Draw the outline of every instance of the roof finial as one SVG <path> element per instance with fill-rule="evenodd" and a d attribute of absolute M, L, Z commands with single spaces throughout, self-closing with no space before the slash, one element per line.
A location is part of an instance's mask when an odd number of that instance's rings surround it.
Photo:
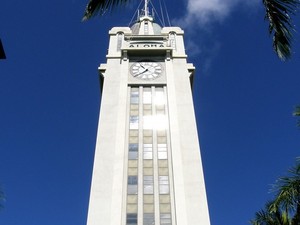
<path fill-rule="evenodd" d="M 149 16 L 148 13 L 149 15 L 149 11 L 148 6 L 149 0 L 145 0 L 145 4 L 144 9 L 145 16 Z"/>

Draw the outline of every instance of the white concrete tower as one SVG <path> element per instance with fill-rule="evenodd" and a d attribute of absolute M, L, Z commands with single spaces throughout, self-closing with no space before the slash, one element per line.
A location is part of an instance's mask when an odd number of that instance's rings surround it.
<path fill-rule="evenodd" d="M 100 65 L 99 71 L 103 81 L 101 107 L 92 181 L 87 225 L 210 225 L 206 194 L 192 97 L 191 84 L 194 68 L 193 64 L 187 63 L 183 39 L 183 30 L 178 27 L 162 27 L 154 22 L 153 16 L 149 14 L 148 0 L 145 0 L 145 5 L 136 23 L 130 27 L 114 27 L 109 31 L 110 39 L 106 63 Z"/>

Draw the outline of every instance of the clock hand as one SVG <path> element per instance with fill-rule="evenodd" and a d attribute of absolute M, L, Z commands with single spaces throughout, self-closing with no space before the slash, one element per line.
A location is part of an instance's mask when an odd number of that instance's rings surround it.
<path fill-rule="evenodd" d="M 135 77 L 144 73 L 148 71 L 148 69 L 145 69 L 144 71 L 133 76 Z"/>

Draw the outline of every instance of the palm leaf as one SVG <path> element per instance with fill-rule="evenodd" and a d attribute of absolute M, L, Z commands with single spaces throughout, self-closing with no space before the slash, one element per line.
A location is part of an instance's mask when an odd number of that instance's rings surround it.
<path fill-rule="evenodd" d="M 300 157 L 297 157 L 296 161 L 296 165 L 289 170 L 288 176 L 283 177 L 279 178 L 273 188 L 274 191 L 276 191 L 275 198 L 272 202 L 267 202 L 264 209 L 256 213 L 254 219 L 249 222 L 253 225 L 300 225 Z"/>
<path fill-rule="evenodd" d="M 291 48 L 293 37 L 293 32 L 295 32 L 294 26 L 292 22 L 291 16 L 295 14 L 300 4 L 300 0 L 262 0 L 265 7 L 265 18 L 269 23 L 269 33 L 273 38 L 273 48 L 279 58 L 284 61 L 291 57 Z"/>
<path fill-rule="evenodd" d="M 300 204 L 300 158 L 297 158 L 297 164 L 289 170 L 289 176 L 282 177 L 278 179 L 274 187 L 274 189 L 277 193 L 276 194 L 276 198 L 271 206 L 271 208 L 280 208 L 285 210 L 295 217 L 299 217 L 298 213 Z"/>
<path fill-rule="evenodd" d="M 296 106 L 294 113 L 293 111 L 293 116 L 299 116 L 300 117 L 300 105 Z M 300 119 L 299 119 L 297 123 L 298 127 L 300 127 Z"/>
<path fill-rule="evenodd" d="M 89 19 L 97 14 L 103 15 L 107 10 L 110 10 L 121 4 L 131 1 L 129 0 L 89 0 L 89 1 L 86 7 L 83 18 L 82 20 L 84 21 Z"/>
<path fill-rule="evenodd" d="M 6 57 L 4 49 L 0 38 L 0 59 L 6 59 Z"/>
<path fill-rule="evenodd" d="M 291 221 L 289 218 L 288 212 L 284 210 L 280 210 L 279 208 L 274 209 L 274 202 L 267 202 L 264 209 L 259 211 L 260 212 L 256 212 L 255 217 L 254 219 L 249 222 L 253 225 L 291 225 Z"/>
<path fill-rule="evenodd" d="M 295 111 L 293 113 L 294 116 L 300 117 L 300 106 L 296 106 Z M 297 123 L 297 124 L 300 128 L 300 118 Z"/>
<path fill-rule="evenodd" d="M 300 106 L 296 106 L 296 108 L 293 114 L 295 116 L 300 116 Z"/>

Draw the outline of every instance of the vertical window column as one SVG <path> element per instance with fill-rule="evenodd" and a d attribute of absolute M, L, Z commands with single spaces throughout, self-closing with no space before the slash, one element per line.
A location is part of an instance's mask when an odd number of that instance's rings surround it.
<path fill-rule="evenodd" d="M 166 87 L 130 87 L 129 118 L 128 164 L 127 183 L 126 221 L 126 225 L 172 225 L 172 218 L 176 219 L 172 213 L 171 200 L 173 200 L 173 189 L 171 185 L 172 182 L 171 158 L 168 154 L 171 154 L 168 138 L 169 133 L 168 129 L 169 125 L 167 109 Z"/>
<path fill-rule="evenodd" d="M 138 216 L 138 166 L 139 144 L 139 134 L 138 130 L 139 126 L 139 88 L 130 88 L 130 98 L 129 121 L 129 127 L 128 162 L 128 166 L 127 189 L 127 199 L 126 214 L 127 212 L 126 219 L 126 225 L 137 225 L 138 223 L 137 214 Z"/>
<path fill-rule="evenodd" d="M 121 49 L 123 38 L 123 33 L 117 33 L 117 51 L 120 51 Z"/>
<path fill-rule="evenodd" d="M 172 32 L 169 34 L 170 47 L 172 47 L 175 51 L 176 49 L 176 33 Z"/>
<path fill-rule="evenodd" d="M 166 96 L 164 88 L 156 88 L 155 96 L 156 98 L 155 110 L 156 116 L 160 121 L 160 125 L 157 129 L 156 136 L 157 134 L 157 148 L 158 170 L 158 175 L 159 197 L 160 225 L 172 225 L 171 218 L 171 211 L 170 190 L 169 165 L 171 160 L 168 155 L 168 146 L 167 135 L 169 123 L 166 111 L 167 111 L 167 105 Z M 172 36 L 175 43 L 175 39 L 174 34 L 170 37 L 170 41 L 172 41 Z"/>
<path fill-rule="evenodd" d="M 154 209 L 155 209 L 154 198 L 154 191 L 153 156 L 153 124 L 152 117 L 153 119 L 152 110 L 152 93 L 150 87 L 144 87 L 143 90 L 142 107 L 143 105 L 143 225 L 151 225 L 155 224 Z M 145 30 L 147 25 L 145 24 Z M 146 34 L 146 29 L 145 32 Z"/>
<path fill-rule="evenodd" d="M 149 28 L 148 21 L 145 21 L 144 24 L 144 33 L 145 35 L 149 34 Z"/>

